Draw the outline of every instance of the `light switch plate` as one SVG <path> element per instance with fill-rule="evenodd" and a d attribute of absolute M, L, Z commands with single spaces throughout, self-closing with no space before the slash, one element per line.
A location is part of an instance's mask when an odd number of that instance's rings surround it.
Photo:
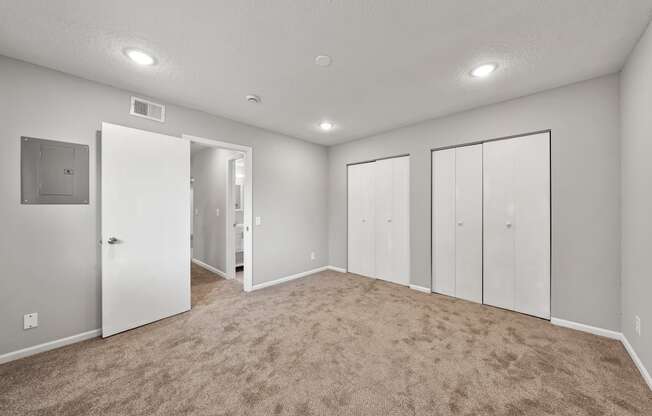
<path fill-rule="evenodd" d="M 220 208 L 216 209 L 216 216 L 219 217 L 220 215 L 220 209 L 218 209 Z"/>
<path fill-rule="evenodd" d="M 311 260 L 315 260 L 316 258 L 315 252 L 311 252 L 310 257 Z"/>
<path fill-rule="evenodd" d="M 38 313 L 32 313 L 24 315 L 24 328 L 25 330 L 38 327 Z"/>
<path fill-rule="evenodd" d="M 258 216 L 256 217 L 255 218 L 255 224 L 257 225 L 261 225 L 261 218 L 262 217 Z"/>

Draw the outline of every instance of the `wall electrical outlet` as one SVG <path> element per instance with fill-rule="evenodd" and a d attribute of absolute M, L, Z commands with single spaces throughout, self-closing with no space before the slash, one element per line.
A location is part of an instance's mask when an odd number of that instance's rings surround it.
<path fill-rule="evenodd" d="M 316 258 L 315 252 L 311 252 L 310 257 L 311 260 L 315 260 Z"/>
<path fill-rule="evenodd" d="M 24 315 L 24 330 L 30 329 L 38 327 L 38 313 L 32 313 Z"/>
<path fill-rule="evenodd" d="M 219 217 L 220 215 L 220 209 L 218 209 L 220 208 L 216 209 L 216 216 Z"/>
<path fill-rule="evenodd" d="M 259 216 L 255 217 L 255 225 L 261 225 L 261 218 L 262 217 Z"/>
<path fill-rule="evenodd" d="M 639 337 L 641 334 L 641 321 L 639 316 L 635 316 L 635 331 Z"/>

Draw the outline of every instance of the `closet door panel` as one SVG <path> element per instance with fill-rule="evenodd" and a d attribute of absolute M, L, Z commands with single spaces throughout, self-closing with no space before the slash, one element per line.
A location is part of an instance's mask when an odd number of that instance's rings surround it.
<path fill-rule="evenodd" d="M 393 192 L 392 199 L 391 234 L 393 249 L 391 254 L 392 264 L 392 274 L 389 280 L 395 283 L 405 285 L 409 285 L 410 271 L 410 249 L 409 234 L 410 224 L 409 220 L 410 182 L 409 175 L 410 163 L 409 156 L 392 159 L 393 174 L 392 177 L 393 182 L 392 187 Z"/>
<path fill-rule="evenodd" d="M 455 149 L 446 149 L 433 152 L 432 157 L 432 197 L 433 201 L 432 236 L 433 240 L 432 249 L 432 268 L 433 274 L 432 279 L 434 292 L 451 296 L 455 296 L 455 178 Z"/>
<path fill-rule="evenodd" d="M 455 296 L 467 300 L 482 303 L 482 297 L 482 201 L 483 175 L 482 144 L 456 148 L 455 160 L 455 213 L 456 217 L 455 254 Z"/>
<path fill-rule="evenodd" d="M 545 133 L 514 139 L 515 152 L 514 169 L 514 195 L 516 208 L 514 218 L 515 252 L 515 310 L 524 313 L 548 319 L 550 318 L 550 192 L 549 133 Z"/>
<path fill-rule="evenodd" d="M 503 140 L 483 144 L 483 164 L 484 202 L 483 223 L 484 233 L 483 237 L 484 251 L 484 303 L 495 306 L 510 309 L 514 309 L 514 270 L 515 266 L 514 213 L 514 189 L 513 176 L 515 144 L 513 140 Z"/>
<path fill-rule="evenodd" d="M 375 177 L 374 201 L 375 217 L 375 277 L 385 280 L 392 280 L 393 272 L 393 266 L 394 244 L 392 232 L 393 179 L 393 159 L 386 159 L 373 162 Z"/>
<path fill-rule="evenodd" d="M 370 164 L 364 164 L 352 165 L 348 167 L 348 272 L 373 277 L 375 264 L 374 218 L 373 214 L 374 198 L 374 165 Z"/>

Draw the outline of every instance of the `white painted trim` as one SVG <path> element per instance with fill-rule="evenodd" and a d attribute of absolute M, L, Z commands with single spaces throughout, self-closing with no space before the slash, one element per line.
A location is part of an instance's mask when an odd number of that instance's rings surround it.
<path fill-rule="evenodd" d="M 414 285 L 410 284 L 409 287 L 411 289 L 426 293 L 431 293 L 431 289 L 429 288 L 417 285 Z"/>
<path fill-rule="evenodd" d="M 602 328 L 592 326 L 584 324 L 552 317 L 550 322 L 554 325 L 589 333 L 596 335 L 605 337 L 613 339 L 621 340 L 622 334 L 619 332 Z"/>
<path fill-rule="evenodd" d="M 232 149 L 232 150 L 241 151 L 246 153 L 252 150 L 252 147 L 228 142 L 199 137 L 186 134 L 182 134 L 182 138 L 194 142 L 201 143 L 207 145 L 216 147 Z"/>
<path fill-rule="evenodd" d="M 235 166 L 235 157 L 232 156 L 227 159 L 226 170 L 226 186 L 225 221 L 226 239 L 225 244 L 226 250 L 225 254 L 226 258 L 225 268 L 226 267 L 228 279 L 235 279 L 236 269 L 235 238 L 235 229 L 234 231 L 235 216 L 233 200 L 234 192 Z"/>
<path fill-rule="evenodd" d="M 327 270 L 330 266 L 325 266 L 306 271 L 292 275 L 284 277 L 270 281 L 261 283 L 253 286 L 251 290 L 257 290 L 272 286 L 283 283 L 300 278 L 317 273 L 323 271 Z"/>
<path fill-rule="evenodd" d="M 551 318 L 551 324 L 580 331 L 621 341 L 633 361 L 640 372 L 643 378 L 652 391 L 652 377 L 636 353 L 633 347 L 622 333 L 606 329 L 557 318 Z"/>
<path fill-rule="evenodd" d="M 225 272 L 216 268 L 197 259 L 193 258 L 192 259 L 192 263 L 218 275 L 223 278 L 228 279 L 230 279 L 229 278 Z"/>
<path fill-rule="evenodd" d="M 343 268 L 338 267 L 329 265 L 330 266 L 326 266 L 327 269 L 333 271 L 341 273 L 347 273 L 347 270 Z"/>
<path fill-rule="evenodd" d="M 652 389 L 652 378 L 650 374 L 636 353 L 633 347 L 626 338 L 624 334 L 621 334 L 621 340 L 626 350 L 629 354 L 651 391 Z"/>
<path fill-rule="evenodd" d="M 44 352 L 79 342 L 97 337 L 101 335 L 101 328 L 89 331 L 67 337 L 51 341 L 4 354 L 0 356 L 0 364 L 6 363 L 12 361 Z"/>
<path fill-rule="evenodd" d="M 182 138 L 190 141 L 221 148 L 243 152 L 246 172 L 245 174 L 244 207 L 244 269 L 243 288 L 246 292 L 253 290 L 253 236 L 254 232 L 252 219 L 253 217 L 253 147 L 242 145 L 184 134 L 182 134 Z"/>

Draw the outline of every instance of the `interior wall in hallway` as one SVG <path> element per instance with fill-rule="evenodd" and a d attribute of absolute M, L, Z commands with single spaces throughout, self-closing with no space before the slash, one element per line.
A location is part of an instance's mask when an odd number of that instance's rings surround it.
<path fill-rule="evenodd" d="M 193 185 L 193 258 L 216 268 L 221 271 L 226 273 L 226 219 L 227 213 L 226 198 L 228 190 L 226 182 L 228 159 L 233 156 L 235 152 L 211 147 L 197 151 L 191 158 L 191 176 L 194 180 Z"/>

